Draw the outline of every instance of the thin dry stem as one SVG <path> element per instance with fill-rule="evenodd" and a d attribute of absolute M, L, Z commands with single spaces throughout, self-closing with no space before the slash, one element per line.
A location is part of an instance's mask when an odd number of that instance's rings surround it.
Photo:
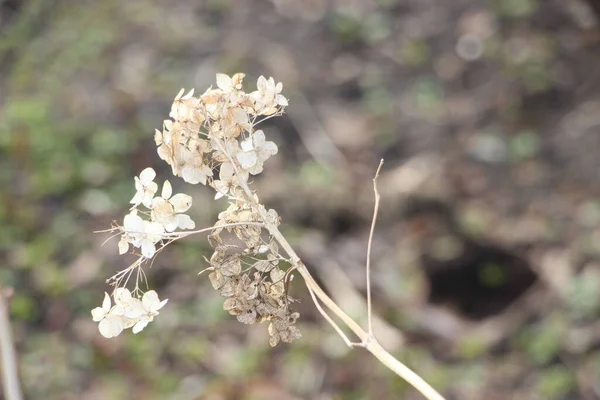
<path fill-rule="evenodd" d="M 373 335 L 372 320 L 372 311 L 370 270 L 371 250 L 373 238 L 378 212 L 380 197 L 377 186 L 377 180 L 384 161 L 385 160 L 381 159 L 374 178 L 373 179 L 373 185 L 375 200 L 373 215 L 369 236 L 367 249 L 366 270 L 367 299 L 367 309 L 368 331 L 369 335 Z"/>
<path fill-rule="evenodd" d="M 339 318 L 358 336 L 361 341 L 360 346 L 363 347 L 371 353 L 383 364 L 398 375 L 404 379 L 422 394 L 429 400 L 446 400 L 439 393 L 418 375 L 394 357 L 382 347 L 372 334 L 365 331 L 347 314 L 327 295 L 314 279 L 306 267 L 301 261 L 297 254 L 279 230 L 277 226 L 271 223 L 266 213 L 265 209 L 256 202 L 252 193 L 244 179 L 239 178 L 238 180 L 249 201 L 253 203 L 263 219 L 265 227 L 289 256 L 292 266 L 296 267 L 298 271 L 304 280 L 311 293 L 311 297 L 315 296 L 333 313 Z M 231 160 L 237 176 L 239 176 L 235 163 Z M 342 340 L 347 341 L 347 337 L 341 333 Z M 329 317 L 325 319 L 332 321 Z M 339 334 L 341 332 L 336 329 Z M 319 309 L 320 305 L 316 307 Z"/>
<path fill-rule="evenodd" d="M 22 400 L 23 396 L 20 386 L 17 369 L 16 354 L 13 343 L 7 306 L 3 288 L 0 285 L 0 351 L 1 359 L 2 381 L 3 390 L 5 399 L 10 400 Z"/>

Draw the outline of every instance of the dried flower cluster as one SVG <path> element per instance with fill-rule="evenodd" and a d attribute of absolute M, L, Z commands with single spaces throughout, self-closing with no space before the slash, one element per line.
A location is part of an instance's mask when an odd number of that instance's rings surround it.
<path fill-rule="evenodd" d="M 266 218 L 270 224 L 277 225 L 280 219 L 274 210 L 266 210 L 260 203 L 256 194 L 248 188 L 248 177 L 262 172 L 264 162 L 278 151 L 276 144 L 266 140 L 264 132 L 254 128 L 263 120 L 283 113 L 288 100 L 281 94 L 282 84 L 261 76 L 257 82 L 257 90 L 247 94 L 242 88 L 243 74 L 227 75 L 217 73 L 217 86 L 196 97 L 193 89 L 187 93 L 182 89 L 173 102 L 169 119 L 164 121 L 162 130 L 156 130 L 154 137 L 159 157 L 170 165 L 174 175 L 182 178 L 186 183 L 209 185 L 216 191 L 215 199 L 226 197 L 229 201 L 228 209 L 221 213 L 208 239 L 215 251 L 209 261 L 209 278 L 214 288 L 225 298 L 224 309 L 244 324 L 269 321 L 270 344 L 274 346 L 281 341 L 290 342 L 301 336 L 294 324 L 300 314 L 290 311 L 289 305 L 293 300 L 287 295 L 287 287 L 290 277 L 280 266 L 288 261 L 280 254 L 276 243 L 263 228 Z M 180 231 L 194 228 L 195 224 L 185 213 L 192 205 L 191 197 L 182 193 L 173 195 L 170 181 L 164 182 L 160 196 L 155 196 L 159 187 L 154 181 L 156 174 L 152 168 L 145 168 L 135 180 L 135 194 L 131 201 L 133 205 L 121 226 L 117 225 L 112 229 L 122 236 L 118 246 L 120 255 L 129 252 L 130 246 L 141 250 L 136 262 L 108 280 L 115 288 L 112 295 L 116 305 L 111 307 L 110 296 L 106 295 L 102 306 L 92 310 L 93 320 L 99 322 L 100 333 L 106 337 L 115 337 L 124 329 L 133 327 L 134 334 L 141 331 L 167 301 L 159 302 L 156 293 L 151 290 L 143 293 L 138 283 L 145 278 L 142 266 L 166 245 L 193 232 Z M 124 288 L 135 270 L 136 283 L 133 294 Z"/>

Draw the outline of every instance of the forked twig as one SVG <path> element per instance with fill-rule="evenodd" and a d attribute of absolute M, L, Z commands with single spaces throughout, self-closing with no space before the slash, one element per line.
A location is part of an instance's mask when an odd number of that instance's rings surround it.
<path fill-rule="evenodd" d="M 363 347 L 372 354 L 383 364 L 405 380 L 429 400 L 445 400 L 443 396 L 439 393 L 421 377 L 386 351 L 370 332 L 366 332 L 326 294 L 314 279 L 295 251 L 276 225 L 269 221 L 265 208 L 259 205 L 245 179 L 237 178 L 240 186 L 246 194 L 248 201 L 252 203 L 261 216 L 267 230 L 289 256 L 291 265 L 296 268 L 304 280 L 319 311 L 334 328 L 346 343 L 350 342 L 349 346 L 359 346 Z M 325 312 L 315 298 L 316 298 L 335 315 L 346 324 L 351 331 L 358 336 L 361 341 L 359 344 L 352 344 L 341 330 Z M 381 167 L 381 162 L 377 176 Z M 234 168 L 238 173 L 234 163 Z"/>

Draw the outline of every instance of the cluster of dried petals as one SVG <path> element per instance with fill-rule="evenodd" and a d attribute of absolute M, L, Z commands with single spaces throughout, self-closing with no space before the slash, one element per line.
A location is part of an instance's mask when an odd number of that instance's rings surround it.
<path fill-rule="evenodd" d="M 143 256 L 147 258 L 152 258 L 156 251 L 156 244 L 164 239 L 166 233 L 172 232 L 178 228 L 183 229 L 193 229 L 195 224 L 190 217 L 184 214 L 192 205 L 192 199 L 189 195 L 181 193 L 172 196 L 172 186 L 168 180 L 164 182 L 160 196 L 154 196 L 159 187 L 153 180 L 157 174 L 152 168 L 145 168 L 135 180 L 136 193 L 130 202 L 134 205 L 129 214 L 125 216 L 121 230 L 122 234 L 118 246 L 120 255 L 126 253 L 131 245 L 136 248 L 140 248 Z M 150 211 L 150 219 L 144 219 L 139 215 L 138 208 L 141 204 Z"/>
<path fill-rule="evenodd" d="M 210 260 L 209 278 L 214 289 L 218 291 L 220 295 L 227 298 L 222 307 L 231 314 L 236 316 L 239 322 L 246 324 L 262 323 L 269 320 L 270 345 L 275 346 L 279 341 L 290 342 L 301 337 L 300 333 L 294 324 L 300 314 L 290 312 L 289 303 L 293 300 L 287 296 L 285 284 L 285 272 L 277 267 L 278 258 L 271 253 L 267 259 L 255 260 L 251 268 L 242 269 L 242 264 L 245 259 L 254 258 L 246 254 L 237 253 L 229 254 L 224 246 L 217 246 Z"/>
<path fill-rule="evenodd" d="M 98 328 L 103 337 L 109 338 L 116 337 L 125 329 L 132 328 L 134 334 L 141 332 L 159 313 L 158 311 L 166 304 L 168 300 L 160 301 L 156 292 L 152 290 L 145 293 L 141 298 L 133 297 L 130 291 L 124 288 L 117 288 L 113 293 L 115 304 L 111 304 L 110 296 L 106 292 L 102 306 L 92 310 L 92 317 L 94 321 L 99 323 Z"/>
<path fill-rule="evenodd" d="M 224 74 L 216 74 L 217 86 L 195 97 L 193 89 L 187 93 L 182 89 L 175 98 L 169 115 L 171 119 L 164 121 L 162 130 L 155 131 L 155 142 L 159 156 L 171 166 L 173 174 L 182 177 L 187 183 L 210 185 L 217 191 L 217 198 L 226 195 L 234 184 L 234 175 L 238 174 L 243 177 L 260 173 L 266 160 L 278 152 L 275 143 L 266 140 L 263 131 L 253 129 L 260 117 L 282 113 L 288 101 L 281 93 L 282 85 L 271 78 L 260 77 L 257 82 L 257 90 L 250 93 L 244 92 L 242 84 L 245 75 L 237 73 L 231 77 Z M 213 170 L 220 166 L 219 179 L 214 179 Z"/>

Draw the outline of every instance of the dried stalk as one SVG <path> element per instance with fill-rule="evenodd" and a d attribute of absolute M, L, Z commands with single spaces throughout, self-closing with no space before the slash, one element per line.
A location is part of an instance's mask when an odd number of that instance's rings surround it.
<path fill-rule="evenodd" d="M 244 191 L 248 201 L 254 204 L 261 215 L 265 227 L 289 256 L 292 268 L 296 268 L 304 280 L 314 300 L 314 295 L 353 332 L 359 337 L 361 343 L 351 343 L 339 328 L 324 312 L 315 300 L 317 307 L 346 343 L 352 347 L 363 347 L 372 354 L 384 365 L 409 383 L 429 400 L 445 400 L 443 396 L 439 393 L 417 374 L 385 350 L 373 335 L 370 321 L 368 331 L 364 330 L 329 297 L 317 283 L 292 247 L 276 226 L 270 222 L 265 209 L 258 204 L 244 179 L 239 179 L 240 186 Z M 379 197 L 376 182 L 382 162 L 380 164 L 374 182 L 376 201 L 369 242 L 368 258 L 370 258 L 370 244 L 378 209 Z M 369 322 L 370 320 L 370 289 L 368 294 Z M 367 262 L 367 277 L 370 276 L 370 262 Z"/>
<path fill-rule="evenodd" d="M 0 352 L 1 360 L 2 382 L 4 397 L 7 400 L 22 400 L 23 396 L 20 386 L 17 369 L 16 356 L 13 344 L 7 305 L 3 288 L 0 285 Z"/>

